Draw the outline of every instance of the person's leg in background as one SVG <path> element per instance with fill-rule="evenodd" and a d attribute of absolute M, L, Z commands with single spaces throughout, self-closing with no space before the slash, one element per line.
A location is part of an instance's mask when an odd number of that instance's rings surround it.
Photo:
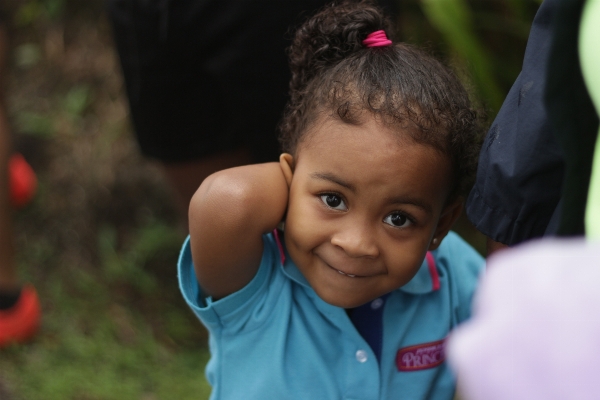
<path fill-rule="evenodd" d="M 232 66 L 240 51 L 236 33 L 231 33 L 231 29 L 238 29 L 238 24 L 245 1 L 231 2 L 189 0 L 177 2 L 161 1 L 107 0 L 107 10 L 113 29 L 113 34 L 123 73 L 134 132 L 142 154 L 159 162 L 173 191 L 182 219 L 187 230 L 187 209 L 191 198 L 202 181 L 209 175 L 219 170 L 254 162 L 252 151 L 242 142 L 235 139 L 240 133 L 241 120 L 247 121 L 243 110 L 232 116 L 238 106 L 235 100 L 243 88 L 229 96 L 225 94 L 231 69 L 240 67 Z M 228 51 L 232 59 L 222 55 Z M 277 123 L 273 120 L 273 132 Z"/>
<path fill-rule="evenodd" d="M 9 165 L 12 154 L 10 131 L 5 101 L 4 88 L 8 47 L 7 33 L 0 20 L 0 348 L 15 342 L 21 342 L 29 340 L 38 330 L 40 319 L 40 307 L 36 292 L 31 285 L 22 286 L 17 273 L 12 218 L 11 186 Z"/>
<path fill-rule="evenodd" d="M 9 182 L 9 161 L 11 154 L 11 143 L 5 105 L 3 89 L 0 86 L 0 292 L 6 295 L 11 292 L 18 292 L 19 288 L 17 277 L 15 262 L 15 253 L 12 230 L 12 208 L 10 203 Z M 2 80 L 5 72 L 7 40 L 5 29 L 0 28 L 0 80 Z"/>

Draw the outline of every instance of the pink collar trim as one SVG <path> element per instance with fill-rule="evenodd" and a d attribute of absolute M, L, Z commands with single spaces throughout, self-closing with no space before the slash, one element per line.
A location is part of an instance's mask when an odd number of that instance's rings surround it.
<path fill-rule="evenodd" d="M 437 271 L 435 260 L 432 253 L 429 250 L 426 255 L 426 258 L 432 283 L 432 291 L 436 291 L 440 289 L 440 282 L 439 275 Z"/>
<path fill-rule="evenodd" d="M 274 229 L 273 232 L 274 237 L 279 251 L 281 263 L 282 267 L 285 263 L 285 256 L 282 244 L 280 239 L 279 234 L 277 229 Z"/>

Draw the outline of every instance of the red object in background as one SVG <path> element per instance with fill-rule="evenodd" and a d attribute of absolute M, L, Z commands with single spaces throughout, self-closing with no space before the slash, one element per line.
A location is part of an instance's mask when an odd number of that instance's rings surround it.
<path fill-rule="evenodd" d="M 41 309 L 38 295 L 32 285 L 24 285 L 18 301 L 14 306 L 7 310 L 0 310 L 0 349 L 15 343 L 24 343 L 29 341 L 35 336 L 39 329 L 41 318 Z"/>
<path fill-rule="evenodd" d="M 12 205 L 16 208 L 20 208 L 28 204 L 32 199 L 35 194 L 37 187 L 37 178 L 34 171 L 21 154 L 17 153 L 9 159 L 9 180 L 10 198 Z"/>

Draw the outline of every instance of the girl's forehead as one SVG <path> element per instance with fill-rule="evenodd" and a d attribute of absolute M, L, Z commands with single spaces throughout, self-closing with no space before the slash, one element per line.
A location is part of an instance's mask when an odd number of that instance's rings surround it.
<path fill-rule="evenodd" d="M 357 123 L 350 123 L 344 122 L 337 118 L 330 116 L 322 117 L 316 120 L 307 130 L 298 144 L 294 156 L 299 157 L 299 153 L 304 149 L 312 149 L 321 147 L 330 142 L 333 141 L 342 147 L 351 142 L 363 142 L 365 146 L 379 143 L 383 146 L 383 150 L 414 143 L 411 133 L 411 129 L 417 129 L 412 127 L 406 127 L 388 124 L 371 115 L 363 116 Z"/>
<path fill-rule="evenodd" d="M 331 118 L 316 123 L 298 147 L 296 157 L 298 162 L 304 156 L 314 160 L 335 159 L 342 169 L 345 164 L 359 162 L 366 166 L 387 162 L 392 165 L 401 158 L 406 158 L 405 153 L 415 146 L 428 148 L 429 146 L 419 145 L 414 142 L 409 134 L 399 129 L 393 129 L 371 117 L 360 124 L 350 124 Z"/>

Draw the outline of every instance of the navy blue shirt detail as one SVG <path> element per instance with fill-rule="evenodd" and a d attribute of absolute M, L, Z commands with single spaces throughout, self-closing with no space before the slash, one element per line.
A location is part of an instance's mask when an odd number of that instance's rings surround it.
<path fill-rule="evenodd" d="M 350 319 L 355 327 L 371 348 L 379 363 L 381 360 L 381 356 L 383 329 L 383 312 L 389 293 L 359 307 L 347 310 Z"/>

